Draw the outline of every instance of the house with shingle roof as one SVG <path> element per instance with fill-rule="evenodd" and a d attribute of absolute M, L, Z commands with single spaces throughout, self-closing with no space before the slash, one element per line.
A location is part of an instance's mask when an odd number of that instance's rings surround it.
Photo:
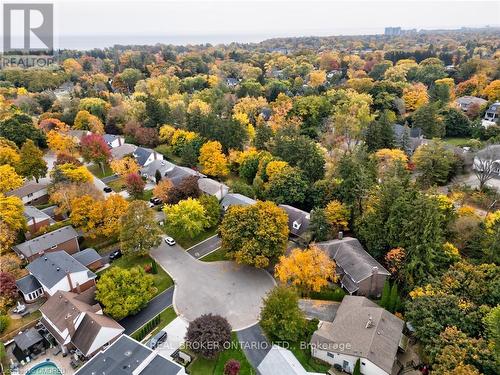
<path fill-rule="evenodd" d="M 144 167 L 146 166 L 155 160 L 163 160 L 163 155 L 159 153 L 152 149 L 143 147 L 137 147 L 133 153 L 133 155 L 140 167 Z"/>
<path fill-rule="evenodd" d="M 24 206 L 24 217 L 26 218 L 27 230 L 31 236 L 36 233 L 42 228 L 50 225 L 52 220 L 51 217 L 44 212 L 33 206 Z"/>
<path fill-rule="evenodd" d="M 404 349 L 404 337 L 403 333 L 404 321 L 395 316 L 365 297 L 355 296 L 345 296 L 337 311 L 333 322 L 322 322 L 312 336 L 310 343 L 312 356 L 331 365 L 339 365 L 346 373 L 352 373 L 357 360 L 360 359 L 361 373 L 365 375 L 397 375 L 402 366 L 397 359 L 398 351 Z"/>
<path fill-rule="evenodd" d="M 122 335 L 108 347 L 97 354 L 80 368 L 76 371 L 75 375 L 94 375 L 98 374 L 117 375 L 185 375 L 184 367 L 163 356 L 137 341 L 126 335 Z"/>
<path fill-rule="evenodd" d="M 203 193 L 209 195 L 215 196 L 220 202 L 228 192 L 230 187 L 222 183 L 212 179 L 203 177 L 198 179 L 198 186 Z"/>
<path fill-rule="evenodd" d="M 289 234 L 291 238 L 298 238 L 308 241 L 307 235 L 310 222 L 310 213 L 304 211 L 289 205 L 280 204 L 279 207 L 286 211 L 288 218 Z"/>
<path fill-rule="evenodd" d="M 134 152 L 137 148 L 137 146 L 127 143 L 125 143 L 120 146 L 111 149 L 111 154 L 113 159 L 121 159 L 128 155 L 133 155 Z"/>
<path fill-rule="evenodd" d="M 48 253 L 63 250 L 69 254 L 73 254 L 79 251 L 78 234 L 72 226 L 66 226 L 61 228 L 34 238 L 17 245 L 13 246 L 13 250 L 18 254 L 18 256 L 31 262 L 46 253 Z"/>
<path fill-rule="evenodd" d="M 187 177 L 193 176 L 196 177 L 201 178 L 206 176 L 197 171 L 187 167 L 174 165 L 176 166 L 167 172 L 165 176 L 167 178 L 172 182 L 173 186 L 177 186 L 178 185 Z"/>
<path fill-rule="evenodd" d="M 94 248 L 88 248 L 73 254 L 73 258 L 83 265 L 91 270 L 95 271 L 103 266 L 103 258 Z"/>
<path fill-rule="evenodd" d="M 176 166 L 176 165 L 166 160 L 154 160 L 146 166 L 141 168 L 140 172 L 142 176 L 151 181 L 156 183 L 156 170 L 161 174 L 162 178 L 167 176 L 168 172 L 172 171 Z"/>
<path fill-rule="evenodd" d="M 45 254 L 32 262 L 26 267 L 29 272 L 38 282 L 41 286 L 45 294 L 49 296 L 53 295 L 58 291 L 70 291 L 79 292 L 87 290 L 95 285 L 95 280 L 97 276 L 76 259 L 64 251 L 59 251 Z"/>
<path fill-rule="evenodd" d="M 40 204 L 48 202 L 48 192 L 47 188 L 49 183 L 43 182 L 37 183 L 33 181 L 28 181 L 20 187 L 16 189 L 10 191 L 5 194 L 7 196 L 16 196 L 22 200 L 23 204 Z"/>
<path fill-rule="evenodd" d="M 316 246 L 325 251 L 336 264 L 336 272 L 339 277 L 342 286 L 351 294 L 366 296 L 380 296 L 386 279 L 390 276 L 390 272 L 388 271 L 368 253 L 364 249 L 360 242 L 356 238 L 344 237 L 346 238 L 316 243 Z"/>
<path fill-rule="evenodd" d="M 108 345 L 114 341 L 123 333 L 124 329 L 121 325 L 109 317 L 103 314 L 102 307 L 94 300 L 95 292 L 95 288 L 91 288 L 81 294 L 63 291 L 58 291 L 53 295 L 41 306 L 40 311 L 42 314 L 41 322 L 62 348 L 63 353 L 67 353 L 73 349 L 85 357 L 90 357 L 101 350 L 103 346 Z"/>
<path fill-rule="evenodd" d="M 226 211 L 232 206 L 239 206 L 237 205 L 244 206 L 251 205 L 256 203 L 257 202 L 253 199 L 238 193 L 229 193 L 222 199 L 221 204 L 222 207 L 224 211 Z"/>
<path fill-rule="evenodd" d="M 456 99 L 455 101 L 462 111 L 467 112 L 472 108 L 475 107 L 480 108 L 488 103 L 485 99 L 473 96 L 464 96 Z"/>
<path fill-rule="evenodd" d="M 110 149 L 112 149 L 121 146 L 126 143 L 125 142 L 125 138 L 123 136 L 110 134 L 104 134 L 102 137 Z"/>

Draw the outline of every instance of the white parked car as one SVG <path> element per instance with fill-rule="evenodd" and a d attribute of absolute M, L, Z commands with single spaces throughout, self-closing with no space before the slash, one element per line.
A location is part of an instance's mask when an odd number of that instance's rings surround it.
<path fill-rule="evenodd" d="M 172 246 L 176 244 L 175 240 L 171 237 L 165 237 L 164 241 L 170 246 Z"/>

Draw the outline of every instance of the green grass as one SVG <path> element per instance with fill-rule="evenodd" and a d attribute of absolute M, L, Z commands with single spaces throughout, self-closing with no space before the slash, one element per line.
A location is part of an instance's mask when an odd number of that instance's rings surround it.
<path fill-rule="evenodd" d="M 177 317 L 177 315 L 174 310 L 173 307 L 169 307 L 161 312 L 159 315 L 160 317 L 160 321 L 158 325 L 149 333 L 151 337 L 152 336 L 156 335 L 159 331 L 165 327 Z M 143 328 L 141 327 L 135 331 L 131 336 L 135 338 L 135 335 Z"/>
<path fill-rule="evenodd" d="M 340 302 L 346 294 L 346 293 L 341 287 L 337 286 L 332 286 L 324 289 L 319 292 L 311 292 L 309 296 L 308 297 L 312 299 L 335 301 Z"/>
<path fill-rule="evenodd" d="M 132 255 L 124 256 L 112 262 L 110 267 L 103 271 L 102 271 L 101 275 L 106 272 L 113 267 L 119 267 L 127 269 L 135 266 L 139 266 L 143 268 L 147 265 L 149 265 L 152 263 L 153 259 L 148 256 Z M 154 286 L 157 288 L 156 296 L 174 284 L 173 281 L 167 273 L 158 265 L 158 273 L 154 274 L 150 273 L 153 277 Z"/>
<path fill-rule="evenodd" d="M 325 373 L 329 370 L 331 366 L 320 362 L 311 356 L 310 348 L 301 348 L 299 343 L 290 343 L 288 348 L 302 365 L 307 372 L 312 372 Z"/>
<path fill-rule="evenodd" d="M 456 137 L 454 138 L 446 138 L 443 140 L 447 143 L 458 147 L 465 146 L 472 140 L 468 138 L 464 138 Z"/>
<path fill-rule="evenodd" d="M 224 256 L 226 255 L 226 251 L 221 248 L 218 249 L 199 259 L 205 262 L 211 262 L 229 260 Z"/>
<path fill-rule="evenodd" d="M 103 174 L 103 170 L 100 165 L 94 164 L 93 164 L 88 167 L 88 169 L 92 174 L 101 179 L 101 178 L 110 176 L 114 174 L 114 173 L 108 164 L 104 164 L 104 172 Z"/>
<path fill-rule="evenodd" d="M 125 182 L 123 178 L 121 177 L 118 178 L 118 179 L 108 182 L 107 184 L 113 191 L 118 193 L 119 192 L 123 190 L 125 190 L 121 187 L 125 185 Z"/>
<path fill-rule="evenodd" d="M 117 237 L 111 237 L 99 236 L 95 238 L 92 238 L 86 237 L 80 246 L 81 249 L 92 248 L 93 248 L 97 251 L 115 244 L 119 242 Z"/>
<path fill-rule="evenodd" d="M 7 326 L 5 330 L 2 334 L 2 337 L 0 337 L 0 341 L 4 342 L 8 341 L 6 337 L 10 334 L 16 334 L 21 328 L 30 323 L 41 318 L 41 311 L 37 310 L 25 316 L 20 319 L 14 319 L 10 318 Z"/>
<path fill-rule="evenodd" d="M 145 190 L 143 193 L 143 195 L 141 199 L 145 201 L 149 202 L 150 198 L 151 199 L 153 195 L 153 190 Z"/>
<path fill-rule="evenodd" d="M 255 372 L 250 364 L 247 360 L 240 346 L 236 333 L 232 333 L 232 343 L 231 348 L 219 354 L 219 356 L 214 360 L 209 360 L 199 357 L 189 365 L 188 369 L 190 374 L 195 375 L 223 375 L 224 364 L 231 359 L 237 359 L 241 366 L 239 375 L 253 375 Z"/>
<path fill-rule="evenodd" d="M 188 238 L 187 236 L 183 235 L 165 225 L 164 229 L 165 233 L 174 238 L 176 242 L 186 250 L 204 240 L 211 237 L 217 233 L 217 226 L 208 229 L 204 231 L 198 235 L 193 238 Z"/>

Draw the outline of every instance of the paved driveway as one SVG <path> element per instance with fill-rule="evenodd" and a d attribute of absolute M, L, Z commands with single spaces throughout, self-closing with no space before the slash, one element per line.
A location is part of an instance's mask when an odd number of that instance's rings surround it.
<path fill-rule="evenodd" d="M 187 250 L 189 254 L 197 259 L 201 258 L 209 253 L 210 253 L 217 249 L 221 246 L 221 238 L 217 235 L 215 235 L 193 246 Z"/>
<path fill-rule="evenodd" d="M 173 300 L 174 307 L 178 315 L 189 321 L 193 320 L 203 314 L 209 313 L 218 314 L 227 318 L 233 330 L 241 330 L 258 322 L 263 298 L 268 291 L 274 287 L 275 281 L 266 271 L 247 266 L 238 265 L 234 262 L 226 261 L 205 263 L 195 259 L 178 245 L 168 246 L 163 241 L 160 247 L 151 250 L 150 255 L 168 272 L 175 282 L 175 290 Z"/>
<path fill-rule="evenodd" d="M 259 323 L 254 325 L 243 330 L 237 332 L 238 340 L 248 360 L 252 366 L 256 369 L 271 349 L 272 345 L 265 336 Z"/>

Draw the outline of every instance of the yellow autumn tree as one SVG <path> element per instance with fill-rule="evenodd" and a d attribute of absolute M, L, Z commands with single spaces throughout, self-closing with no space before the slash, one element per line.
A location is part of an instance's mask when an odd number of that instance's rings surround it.
<path fill-rule="evenodd" d="M 334 233 L 340 230 L 348 230 L 348 226 L 350 214 L 349 210 L 344 204 L 337 200 L 333 200 L 329 202 L 325 209 L 326 218 L 331 227 L 331 228 Z"/>
<path fill-rule="evenodd" d="M 26 225 L 26 220 L 24 214 L 24 208 L 22 200 L 15 196 L 9 196 L 7 197 L 2 194 L 0 194 L 0 253 L 4 253 L 10 249 L 17 237 L 17 233 L 21 230 L 25 229 Z"/>
<path fill-rule="evenodd" d="M 57 173 L 61 173 L 66 179 L 72 182 L 76 182 L 80 183 L 89 182 L 93 181 L 93 176 L 89 170 L 83 165 L 81 166 L 77 166 L 71 163 L 67 163 L 57 166 L 52 172 L 53 176 Z"/>
<path fill-rule="evenodd" d="M 489 101 L 495 101 L 500 100 L 500 80 L 494 80 L 485 87 L 483 91 L 483 94 L 487 96 Z"/>
<path fill-rule="evenodd" d="M 121 176 L 125 176 L 131 174 L 135 174 L 139 172 L 139 166 L 133 157 L 128 156 L 121 159 L 112 160 L 110 163 L 110 166 L 114 173 Z"/>
<path fill-rule="evenodd" d="M 266 175 L 269 180 L 270 180 L 275 176 L 279 174 L 288 167 L 290 166 L 287 162 L 278 160 L 273 160 L 275 161 L 270 161 L 266 166 Z"/>
<path fill-rule="evenodd" d="M 228 161 L 226 155 L 222 151 L 222 145 L 217 141 L 209 141 L 204 144 L 200 149 L 199 163 L 201 164 L 202 169 L 202 173 L 206 174 L 210 176 L 216 176 L 221 177 L 229 175 Z"/>
<path fill-rule="evenodd" d="M 166 124 L 162 126 L 161 126 L 159 130 L 159 138 L 161 142 L 168 144 L 170 144 L 174 133 L 177 129 L 171 125 Z"/>
<path fill-rule="evenodd" d="M 73 154 L 76 152 L 77 146 L 75 140 L 69 134 L 55 130 L 50 130 L 47 134 L 47 143 L 50 149 L 57 153 L 62 153 Z"/>
<path fill-rule="evenodd" d="M 162 179 L 153 189 L 153 195 L 158 198 L 163 202 L 167 202 L 168 201 L 169 195 L 173 186 L 172 182 L 168 179 Z"/>
<path fill-rule="evenodd" d="M 15 143 L 4 138 L 0 137 L 0 165 L 8 164 L 15 168 L 20 161 L 20 157 L 19 150 Z"/>
<path fill-rule="evenodd" d="M 428 97 L 427 88 L 424 84 L 420 83 L 416 83 L 407 87 L 403 91 L 403 98 L 405 105 L 406 111 L 413 111 L 424 105 L 428 103 L 429 99 Z"/>
<path fill-rule="evenodd" d="M 326 82 L 326 72 L 323 70 L 315 70 L 309 73 L 309 85 L 314 88 L 316 88 L 322 85 Z"/>
<path fill-rule="evenodd" d="M 104 134 L 104 126 L 100 119 L 96 116 L 85 110 L 80 110 L 77 114 L 75 118 L 73 128 L 79 130 L 87 130 L 97 134 Z"/>
<path fill-rule="evenodd" d="M 336 281 L 335 267 L 335 263 L 326 253 L 314 245 L 305 250 L 296 248 L 291 251 L 290 255 L 286 256 L 281 256 L 278 264 L 275 269 L 275 276 L 283 283 L 289 284 L 298 288 L 302 293 L 306 295 L 311 291 L 319 292 L 323 287 L 327 286 L 329 280 Z"/>
<path fill-rule="evenodd" d="M 291 121 L 297 128 L 299 123 L 296 118 L 293 122 L 287 116 L 293 107 L 293 103 L 292 99 L 283 93 L 279 93 L 275 101 L 271 103 L 272 113 L 269 119 L 268 123 L 271 128 L 275 132 L 285 126 L 290 126 Z"/>
<path fill-rule="evenodd" d="M 398 163 L 402 165 L 406 165 L 408 161 L 408 157 L 402 150 L 398 149 L 380 149 L 375 153 L 375 157 L 377 161 L 379 172 L 379 176 L 383 175 L 387 170 L 391 168 Z"/>
<path fill-rule="evenodd" d="M 187 110 L 187 112 L 191 114 L 192 113 L 198 112 L 202 114 L 202 115 L 206 115 L 210 114 L 211 110 L 211 108 L 209 104 L 205 102 L 200 99 L 193 99 L 189 104 Z"/>
<path fill-rule="evenodd" d="M 5 193 L 9 191 L 17 188 L 23 185 L 23 179 L 17 174 L 15 170 L 11 165 L 6 164 L 4 165 L 0 165 L 0 193 Z"/>

